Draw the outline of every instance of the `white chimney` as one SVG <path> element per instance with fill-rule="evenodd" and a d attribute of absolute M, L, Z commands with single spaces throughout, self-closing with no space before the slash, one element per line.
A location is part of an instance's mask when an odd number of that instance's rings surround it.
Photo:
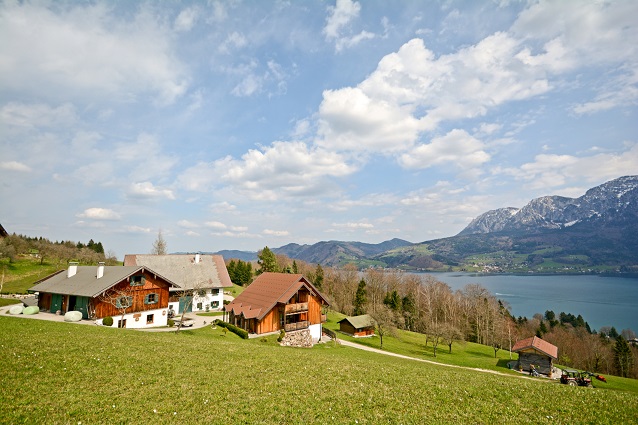
<path fill-rule="evenodd" d="M 97 274 L 97 279 L 100 279 L 104 274 L 104 267 L 105 263 L 104 262 L 100 262 L 98 263 Z"/>
<path fill-rule="evenodd" d="M 77 270 L 78 262 L 69 262 L 69 267 L 67 273 L 67 278 L 69 278 L 73 276 L 77 273 Z"/>
<path fill-rule="evenodd" d="M 195 256 L 195 264 L 198 264 L 200 261 L 200 253 L 196 253 Z"/>

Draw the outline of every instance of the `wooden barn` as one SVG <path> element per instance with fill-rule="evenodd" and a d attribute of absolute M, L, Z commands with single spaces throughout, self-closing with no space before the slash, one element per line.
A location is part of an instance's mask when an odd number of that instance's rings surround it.
<path fill-rule="evenodd" d="M 530 365 L 533 364 L 538 372 L 549 376 L 552 372 L 553 366 L 553 361 L 558 359 L 558 348 L 546 341 L 538 337 L 532 337 L 517 341 L 515 345 L 512 347 L 512 351 L 519 354 L 517 366 L 518 370 L 531 371 Z"/>
<path fill-rule="evenodd" d="M 41 311 L 64 314 L 70 311 L 78 311 L 82 313 L 82 318 L 96 320 L 100 324 L 102 319 L 110 315 L 114 320 L 114 326 L 133 328 L 167 326 L 169 288 L 176 285 L 171 281 L 159 275 L 149 268 L 137 266 L 104 266 L 103 262 L 96 266 L 79 266 L 75 263 L 70 263 L 68 270 L 62 270 L 41 280 L 28 291 L 38 293 L 38 305 Z"/>
<path fill-rule="evenodd" d="M 366 314 L 357 316 L 347 317 L 339 321 L 340 331 L 356 337 L 360 337 L 373 336 L 375 333 L 375 321 L 371 316 Z"/>
<path fill-rule="evenodd" d="M 312 283 L 300 274 L 276 273 L 265 272 L 260 275 L 236 298 L 224 307 L 226 321 L 247 331 L 254 334 L 261 334 L 283 330 L 287 332 L 304 329 L 309 329 L 314 341 L 321 338 L 321 324 L 326 321 L 326 316 L 322 314 L 322 307 L 330 305 L 324 296 L 316 289 Z"/>

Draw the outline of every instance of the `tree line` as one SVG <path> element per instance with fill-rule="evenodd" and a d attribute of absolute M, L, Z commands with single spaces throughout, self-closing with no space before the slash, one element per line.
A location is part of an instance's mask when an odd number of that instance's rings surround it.
<path fill-rule="evenodd" d="M 392 270 L 368 269 L 362 272 L 353 265 L 336 268 L 313 265 L 274 253 L 267 246 L 258 253 L 257 267 L 252 274 L 252 264 L 232 259 L 234 271 L 231 280 L 249 285 L 254 275 L 266 272 L 302 273 L 329 299 L 332 309 L 347 315 L 370 314 L 377 323 L 377 331 L 382 345 L 383 337 L 399 329 L 422 333 L 426 344 L 432 346 L 434 355 L 442 347 L 451 352 L 454 342 L 469 341 L 491 346 L 496 357 L 498 350 L 510 350 L 516 341 L 536 335 L 557 346 L 559 350 L 558 364 L 589 371 L 638 378 L 638 365 L 633 360 L 638 354 L 638 350 L 626 342 L 636 336 L 629 328 L 619 333 L 613 328 L 602 328 L 599 332 L 593 331 L 581 315 L 561 312 L 557 315 L 551 311 L 529 318 L 512 316 L 508 305 L 479 284 L 469 284 L 454 292 L 449 286 L 430 275 L 419 275 Z M 244 276 L 232 279 L 236 272 Z"/>
<path fill-rule="evenodd" d="M 11 263 L 19 256 L 24 255 L 29 255 L 40 260 L 41 265 L 45 262 L 61 266 L 65 266 L 70 261 L 77 261 L 82 264 L 95 264 L 102 261 L 110 265 L 118 264 L 115 254 L 111 252 L 105 255 L 103 246 L 101 242 L 96 242 L 91 238 L 87 243 L 68 241 L 54 241 L 41 237 L 31 237 L 13 233 L 4 238 L 0 238 L 0 258 L 8 258 Z"/>

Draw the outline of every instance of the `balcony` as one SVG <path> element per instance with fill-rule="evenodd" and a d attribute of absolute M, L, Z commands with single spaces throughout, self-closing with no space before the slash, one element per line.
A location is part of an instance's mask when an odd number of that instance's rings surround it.
<path fill-rule="evenodd" d="M 303 303 L 299 303 L 287 304 L 285 307 L 285 314 L 295 314 L 308 311 L 308 304 L 309 303 L 305 302 Z"/>
<path fill-rule="evenodd" d="M 307 321 L 300 321 L 302 322 L 291 323 L 285 324 L 284 327 L 285 331 L 287 332 L 299 330 L 308 328 L 311 322 Z"/>

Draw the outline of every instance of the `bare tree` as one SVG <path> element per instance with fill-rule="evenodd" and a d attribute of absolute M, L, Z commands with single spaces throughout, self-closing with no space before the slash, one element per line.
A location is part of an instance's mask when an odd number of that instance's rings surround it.
<path fill-rule="evenodd" d="M 97 296 L 99 300 L 112 306 L 117 309 L 121 316 L 118 327 L 124 327 L 124 317 L 129 309 L 134 306 L 135 296 L 135 289 L 129 285 L 128 285 L 117 288 L 112 288 Z"/>
<path fill-rule="evenodd" d="M 163 237 L 161 228 L 158 233 L 157 239 L 154 241 L 153 246 L 151 253 L 153 255 L 166 255 L 167 253 L 167 244 Z"/>
<path fill-rule="evenodd" d="M 375 328 L 376 332 L 380 339 L 380 349 L 383 349 L 383 340 L 384 336 L 394 334 L 396 329 L 394 323 L 395 319 L 394 314 L 386 305 L 380 304 L 373 309 L 374 313 L 371 315 L 375 321 Z"/>

